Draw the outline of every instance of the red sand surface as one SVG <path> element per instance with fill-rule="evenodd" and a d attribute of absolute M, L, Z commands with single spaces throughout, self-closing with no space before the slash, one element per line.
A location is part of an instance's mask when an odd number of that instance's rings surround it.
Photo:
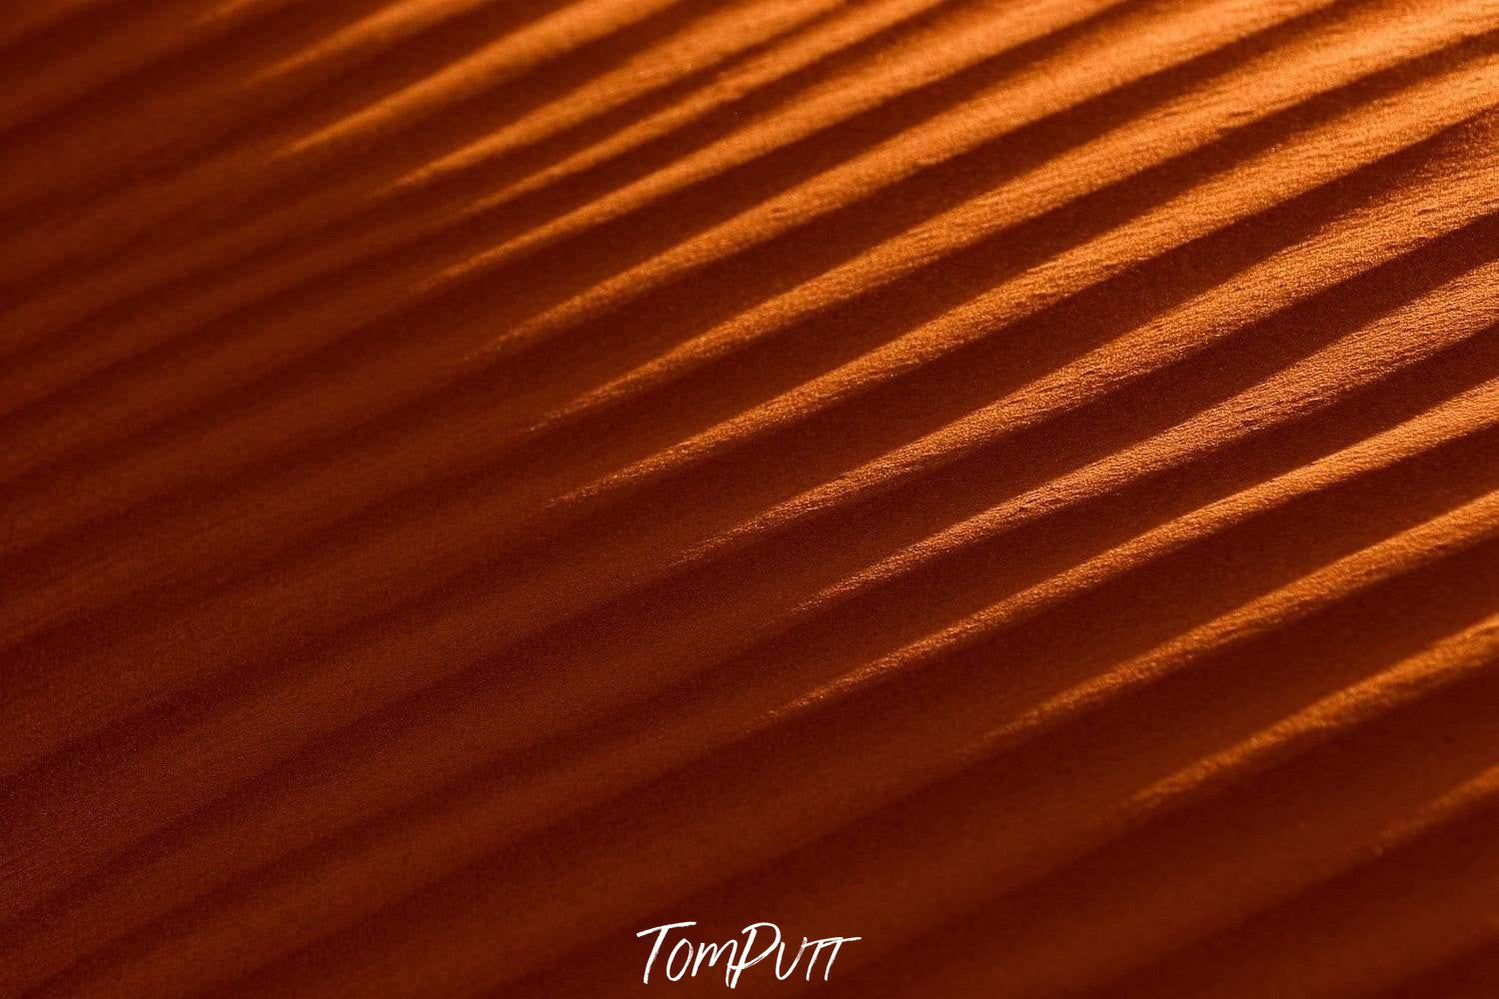
<path fill-rule="evenodd" d="M 792 939 L 851 935 L 826 983 L 746 971 L 737 992 L 862 997 L 1499 996 L 1499 0 L 12 0 L 0 15 L 0 996 L 145 997 L 721 994 L 722 974 L 642 986 L 650 926 L 689 919 L 706 942 L 772 920 Z"/>

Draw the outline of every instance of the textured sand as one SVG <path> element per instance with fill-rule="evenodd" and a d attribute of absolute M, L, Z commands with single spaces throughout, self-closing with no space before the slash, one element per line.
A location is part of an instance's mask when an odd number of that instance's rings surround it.
<path fill-rule="evenodd" d="M 16 0 L 0 9 L 0 996 L 145 997 L 721 994 L 722 975 L 641 987 L 648 926 L 691 919 L 708 941 L 772 919 L 793 938 L 854 934 L 826 984 L 746 971 L 738 992 L 863 997 L 1493 996 L 1499 961 L 1499 0 Z"/>

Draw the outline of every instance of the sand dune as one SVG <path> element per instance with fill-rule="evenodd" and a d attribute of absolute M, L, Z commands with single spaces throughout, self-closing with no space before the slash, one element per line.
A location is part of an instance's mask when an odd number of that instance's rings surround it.
<path fill-rule="evenodd" d="M 746 969 L 736 992 L 860 996 L 1488 996 L 1499 958 L 1499 92 L 1499 0 L 49 0 L 0 14 L 0 811 L 0 996 L 588 996 L 724 990 L 723 969 L 643 986 L 649 927 L 692 919 L 694 940 L 726 941 L 748 923 L 773 920 L 793 939 L 852 935 L 825 982 Z"/>

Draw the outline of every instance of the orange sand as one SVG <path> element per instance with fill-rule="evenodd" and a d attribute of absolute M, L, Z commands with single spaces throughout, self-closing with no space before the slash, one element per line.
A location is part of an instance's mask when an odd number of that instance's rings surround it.
<path fill-rule="evenodd" d="M 738 992 L 862 997 L 1494 995 L 1499 951 L 1499 0 L 16 0 L 0 13 L 0 996 L 137 997 L 721 994 L 722 973 L 641 986 L 649 926 L 694 919 L 693 940 L 720 941 L 763 919 L 792 937 L 852 936 L 825 984 L 746 970 Z"/>

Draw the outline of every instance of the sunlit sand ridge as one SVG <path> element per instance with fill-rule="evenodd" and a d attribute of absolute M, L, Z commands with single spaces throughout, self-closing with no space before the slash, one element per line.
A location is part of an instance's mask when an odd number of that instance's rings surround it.
<path fill-rule="evenodd" d="M 770 919 L 792 939 L 855 935 L 825 981 L 747 969 L 736 992 L 845 996 L 1486 996 L 1499 964 L 1499 198 L 1499 0 L 53 0 L 0 11 L 0 996 L 592 996 L 724 990 L 722 968 L 645 986 L 646 928 L 691 919 L 703 941 Z"/>

